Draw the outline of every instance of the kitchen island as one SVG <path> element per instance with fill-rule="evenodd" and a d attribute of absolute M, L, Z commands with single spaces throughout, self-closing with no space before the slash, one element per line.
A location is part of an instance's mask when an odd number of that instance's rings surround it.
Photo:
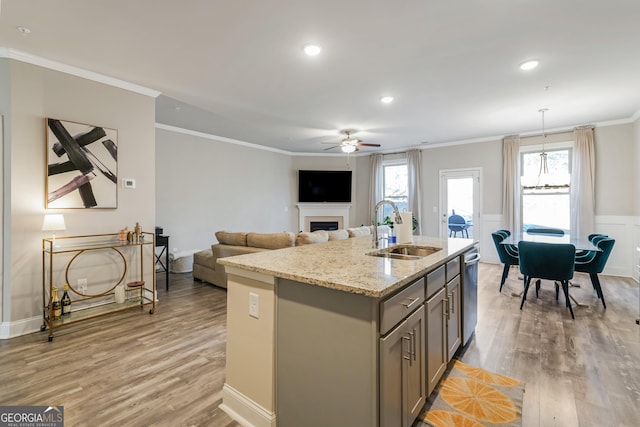
<path fill-rule="evenodd" d="M 460 262 L 462 254 L 473 247 L 474 240 L 414 237 L 413 244 L 438 248 L 433 254 L 417 259 L 400 259 L 372 256 L 371 235 L 320 244 L 289 248 L 219 259 L 227 271 L 227 360 L 222 409 L 242 424 L 260 426 L 377 426 L 410 425 L 433 386 L 434 375 L 442 375 L 442 366 L 432 373 L 427 364 L 431 358 L 429 344 L 444 341 L 443 348 L 436 351 L 434 357 L 448 352 L 446 322 L 451 312 L 460 315 Z M 427 306 L 431 292 L 450 296 L 439 298 L 437 309 Z M 449 328 L 460 337 L 460 319 Z M 437 314 L 432 325 L 428 325 L 430 311 Z M 439 326 L 438 333 L 429 338 L 432 327 Z M 449 291 L 444 285 L 451 283 L 452 287 Z"/>

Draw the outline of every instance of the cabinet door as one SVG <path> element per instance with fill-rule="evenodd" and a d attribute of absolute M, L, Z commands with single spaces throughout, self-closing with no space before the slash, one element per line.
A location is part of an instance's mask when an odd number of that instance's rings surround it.
<path fill-rule="evenodd" d="M 403 365 L 404 357 L 409 357 L 409 337 L 405 330 L 406 321 L 403 321 L 387 335 L 380 340 L 380 426 L 402 426 L 404 407 L 402 399 L 403 395 Z"/>
<path fill-rule="evenodd" d="M 426 318 L 427 327 L 426 342 L 427 378 L 427 395 L 431 394 L 440 379 L 445 372 L 448 360 L 447 356 L 446 317 L 447 313 L 445 309 L 445 298 L 446 292 L 444 287 L 426 302 L 427 309 Z"/>
<path fill-rule="evenodd" d="M 403 376 L 406 372 L 405 378 L 403 379 L 404 393 L 406 397 L 404 404 L 405 420 L 403 420 L 403 425 L 408 427 L 412 425 L 414 420 L 418 417 L 426 400 L 425 349 L 425 337 L 426 333 L 425 322 L 425 310 L 423 305 L 407 319 L 405 329 L 409 337 L 409 357 L 403 357 Z"/>
<path fill-rule="evenodd" d="M 457 350 L 460 346 L 462 341 L 461 316 L 461 299 L 460 276 L 458 276 L 446 285 L 447 295 L 447 338 L 448 356 L 447 361 L 451 360 Z"/>
<path fill-rule="evenodd" d="M 423 305 L 394 329 L 386 336 L 380 339 L 380 356 L 381 360 L 380 383 L 380 425 L 387 427 L 410 427 L 418 416 L 426 400 L 424 343 L 425 331 L 425 311 Z"/>

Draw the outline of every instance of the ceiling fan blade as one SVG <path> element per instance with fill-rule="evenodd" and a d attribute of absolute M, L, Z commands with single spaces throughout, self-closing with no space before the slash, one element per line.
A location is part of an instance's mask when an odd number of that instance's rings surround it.
<path fill-rule="evenodd" d="M 325 148 L 324 151 L 330 150 L 341 146 L 340 143 L 339 145 L 335 145 L 331 147 Z"/>
<path fill-rule="evenodd" d="M 364 143 L 361 142 L 356 145 L 361 146 L 376 147 L 380 147 L 381 146 L 380 144 L 376 144 Z"/>

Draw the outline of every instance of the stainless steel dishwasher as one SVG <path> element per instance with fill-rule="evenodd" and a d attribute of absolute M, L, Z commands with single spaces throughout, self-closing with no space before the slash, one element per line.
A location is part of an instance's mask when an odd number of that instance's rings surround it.
<path fill-rule="evenodd" d="M 477 296 L 478 286 L 478 264 L 480 260 L 480 255 L 477 245 L 463 254 L 464 265 L 463 286 L 462 317 L 463 327 L 462 346 L 467 344 L 474 332 L 475 327 L 477 323 L 477 306 L 478 300 Z"/>

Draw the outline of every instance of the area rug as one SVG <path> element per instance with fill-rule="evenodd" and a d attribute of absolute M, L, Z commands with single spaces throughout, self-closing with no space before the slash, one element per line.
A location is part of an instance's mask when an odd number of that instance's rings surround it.
<path fill-rule="evenodd" d="M 521 413 L 524 390 L 524 384 L 517 380 L 465 364 L 456 360 L 453 365 L 430 398 L 414 427 L 428 426 L 439 427 L 462 427 L 500 426 L 517 427 L 522 425 Z"/>

